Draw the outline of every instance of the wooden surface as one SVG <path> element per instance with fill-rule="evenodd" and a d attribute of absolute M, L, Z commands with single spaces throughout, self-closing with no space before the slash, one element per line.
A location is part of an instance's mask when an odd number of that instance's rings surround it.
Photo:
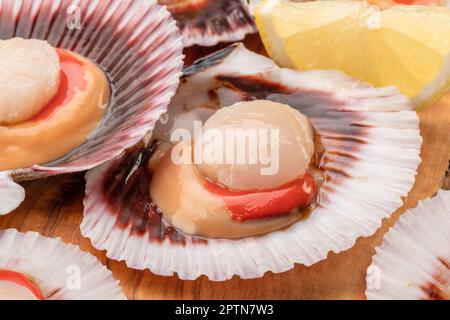
<path fill-rule="evenodd" d="M 96 251 L 90 244 L 89 240 L 82 237 L 79 230 L 83 210 L 82 201 L 84 193 L 84 182 L 83 173 L 50 178 L 25 184 L 27 198 L 20 208 L 11 214 L 0 218 L 0 229 L 15 228 L 21 231 L 36 231 L 48 237 L 60 237 L 66 242 L 80 245 L 82 249 L 96 255 L 113 273 L 120 282 L 128 298 L 133 299 L 364 299 L 366 269 L 370 265 L 375 246 L 380 243 L 384 234 L 406 208 L 414 207 L 419 199 L 424 199 L 434 194 L 438 188 L 450 158 L 450 93 L 432 107 L 421 113 L 421 132 L 424 139 L 422 150 L 422 161 L 414 188 L 405 200 L 404 207 L 396 212 L 391 219 L 384 222 L 383 226 L 374 236 L 364 239 L 359 239 L 355 247 L 339 254 L 330 254 L 328 259 L 308 268 L 301 266 L 282 274 L 267 274 L 263 279 L 249 280 L 234 279 L 219 283 L 210 282 L 205 277 L 194 281 L 181 281 L 176 277 L 158 277 L 147 271 L 138 271 L 126 268 L 125 263 L 108 260 L 103 252 Z M 188 51 L 187 62 L 191 62 L 194 56 L 208 53 L 212 50 L 195 48 Z M 246 43 L 251 48 L 262 53 L 259 40 L 253 37 Z"/>

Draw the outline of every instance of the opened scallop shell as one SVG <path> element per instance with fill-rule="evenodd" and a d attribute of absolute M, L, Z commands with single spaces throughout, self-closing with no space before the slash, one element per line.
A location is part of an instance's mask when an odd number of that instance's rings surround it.
<path fill-rule="evenodd" d="M 87 170 L 118 156 L 127 148 L 137 143 L 154 125 L 159 116 L 166 111 L 169 103 L 177 88 L 183 65 L 182 47 L 181 37 L 173 19 L 168 11 L 153 0 L 98 0 L 88 1 L 66 0 L 20 0 L 16 1 L 0 0 L 0 39 L 9 39 L 15 37 L 44 39 L 54 46 L 72 50 L 96 62 L 108 75 L 113 87 L 113 95 L 107 112 L 98 128 L 85 143 L 60 159 L 46 165 L 39 165 L 13 171 L 8 175 L 18 181 L 39 178 L 46 176 Z M 20 187 L 11 183 L 9 178 L 0 177 L 0 188 L 6 188 L 13 199 L 7 200 L 13 202 L 21 201 Z M 0 212 L 6 213 L 5 209 L 1 208 Z"/>
<path fill-rule="evenodd" d="M 233 42 L 243 40 L 247 34 L 257 33 L 257 30 L 253 18 L 249 12 L 246 0 L 198 0 L 178 1 L 184 5 L 178 6 L 176 0 L 169 1 L 159 0 L 160 4 L 166 4 L 176 20 L 182 34 L 185 47 L 189 47 L 193 45 L 208 46 L 214 46 L 221 42 Z"/>
<path fill-rule="evenodd" d="M 60 239 L 48 238 L 42 236 L 35 232 L 21 233 L 13 229 L 0 231 L 0 269 L 10 270 L 23 273 L 32 277 L 40 287 L 45 298 L 51 300 L 91 300 L 95 299 L 116 300 L 123 300 L 125 297 L 118 283 L 113 277 L 110 271 L 105 267 L 93 256 L 80 250 L 77 246 L 63 243 Z"/>
<path fill-rule="evenodd" d="M 417 207 L 406 212 L 386 235 L 381 245 L 376 250 L 376 254 L 373 258 L 373 263 L 369 268 L 366 280 L 367 286 L 366 295 L 368 299 L 403 299 L 407 300 L 418 299 L 450 299 L 450 191 L 440 190 L 435 197 L 420 202 Z"/>
<path fill-rule="evenodd" d="M 234 240 L 201 239 L 172 231 L 158 234 L 157 228 L 167 225 L 165 221 L 152 220 L 155 216 L 148 203 L 140 202 L 149 192 L 135 173 L 141 169 L 149 151 L 134 149 L 122 158 L 88 172 L 84 216 L 81 228 L 83 235 L 90 238 L 96 248 L 105 250 L 111 259 L 126 261 L 130 268 L 149 269 L 156 274 L 168 276 L 177 273 L 181 279 L 195 279 L 205 274 L 211 280 L 225 280 L 237 275 L 243 278 L 257 278 L 269 271 L 283 272 L 293 268 L 296 263 L 311 265 L 326 258 L 329 252 L 340 252 L 353 246 L 357 238 L 371 235 L 380 227 L 382 220 L 402 205 L 402 197 L 406 196 L 412 187 L 420 160 L 421 137 L 419 131 L 419 119 L 406 98 L 393 87 L 377 89 L 335 71 L 314 71 L 302 72 L 279 68 L 269 59 L 249 51 L 241 45 L 234 45 L 198 62 L 185 70 L 185 75 L 169 109 L 167 127 L 178 121 L 176 116 L 183 117 L 182 111 L 203 107 L 213 109 L 229 106 L 239 101 L 257 99 L 265 99 L 286 103 L 298 109 L 310 118 L 326 149 L 323 167 L 329 178 L 322 191 L 320 204 L 309 217 L 284 230 L 273 232 L 263 236 Z"/>

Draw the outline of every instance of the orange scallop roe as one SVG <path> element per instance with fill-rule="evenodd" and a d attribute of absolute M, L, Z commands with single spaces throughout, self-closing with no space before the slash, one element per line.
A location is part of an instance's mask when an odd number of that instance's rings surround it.
<path fill-rule="evenodd" d="M 95 129 L 102 118 L 109 102 L 110 92 L 109 82 L 106 76 L 99 67 L 87 59 L 75 53 L 62 49 L 56 49 L 60 59 L 61 77 L 57 93 L 49 103 L 34 117 L 18 124 L 8 125 L 0 125 L 0 171 L 29 167 L 36 164 L 41 165 L 51 162 L 63 156 L 85 142 Z"/>

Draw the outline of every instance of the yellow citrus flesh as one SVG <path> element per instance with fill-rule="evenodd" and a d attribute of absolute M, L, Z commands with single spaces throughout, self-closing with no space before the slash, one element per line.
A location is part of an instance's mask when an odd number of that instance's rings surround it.
<path fill-rule="evenodd" d="M 418 109 L 430 105 L 450 88 L 450 9 L 441 7 L 413 6 L 398 5 L 385 10 L 361 1 L 322 1 L 299 3 L 283 0 L 265 0 L 256 8 L 256 21 L 268 53 L 281 66 L 303 70 L 318 69 L 335 69 L 379 87 L 392 85 L 397 87 L 412 100 L 413 105 Z"/>

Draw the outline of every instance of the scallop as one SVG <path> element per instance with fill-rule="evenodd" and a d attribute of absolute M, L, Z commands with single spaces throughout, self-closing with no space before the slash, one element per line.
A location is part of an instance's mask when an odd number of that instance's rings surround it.
<path fill-rule="evenodd" d="M 149 161 L 152 177 L 149 191 L 155 205 L 173 226 L 187 234 L 215 238 L 235 239 L 264 234 L 283 228 L 301 219 L 314 203 L 319 185 L 310 175 L 306 175 L 315 152 L 314 141 L 314 131 L 307 117 L 288 105 L 265 100 L 242 102 L 218 110 L 202 125 L 201 121 L 194 125 L 194 141 L 186 138 L 190 132 L 188 125 L 185 129 L 186 136 L 173 130 L 174 137 L 183 136 L 185 140 L 178 143 L 168 152 L 165 143 L 160 145 Z M 159 154 L 165 150 L 166 154 L 162 158 Z M 180 130 L 178 121 L 175 125 Z"/>
<path fill-rule="evenodd" d="M 205 274 L 210 280 L 223 281 L 237 275 L 243 278 L 258 278 L 269 272 L 285 272 L 298 263 L 308 266 L 326 258 L 330 252 L 339 252 L 349 249 L 359 237 L 369 236 L 375 232 L 383 220 L 402 205 L 402 198 L 411 190 L 420 160 L 421 139 L 417 114 L 413 111 L 409 100 L 394 87 L 376 88 L 338 72 L 317 70 L 303 72 L 280 68 L 268 58 L 249 51 L 241 44 L 235 44 L 198 61 L 186 69 L 177 93 L 166 114 L 143 145 L 137 146 L 116 160 L 89 171 L 87 177 L 84 217 L 81 226 L 82 234 L 91 239 L 94 247 L 106 250 L 109 258 L 123 260 L 134 269 L 149 269 L 156 274 L 169 276 L 177 273 L 180 278 L 192 280 Z M 296 145 L 282 144 L 283 154 L 297 157 L 299 162 L 282 169 L 282 177 L 265 178 L 254 185 L 234 175 L 218 174 L 222 169 L 253 177 L 253 173 L 243 170 L 244 166 L 184 164 L 176 165 L 171 161 L 171 155 L 161 156 L 172 141 L 172 132 L 184 127 L 186 132 L 195 133 L 195 126 L 186 122 L 202 119 L 205 127 L 227 129 L 240 118 L 245 122 L 255 117 L 272 126 L 282 124 L 280 133 L 287 132 Z M 226 186 L 243 189 L 279 184 L 304 171 L 309 162 L 317 171 L 320 180 L 318 204 L 301 216 L 291 213 L 285 216 L 254 220 L 234 220 L 220 208 L 224 205 L 215 197 L 217 188 L 228 197 L 229 192 L 246 195 L 255 191 L 236 191 Z M 279 111 L 271 117 L 263 117 L 262 99 Z M 315 155 L 310 161 L 311 125 L 314 129 Z M 148 192 L 155 179 L 166 182 L 156 191 Z M 238 206 L 246 210 L 255 203 L 239 201 Z M 243 109 L 250 105 L 259 111 L 254 116 Z M 155 154 L 157 158 L 148 171 L 149 159 Z M 171 201 L 160 202 L 155 198 L 167 196 Z M 227 208 L 234 210 L 234 203 L 226 199 Z M 252 231 L 246 235 L 242 232 L 230 233 L 247 228 Z M 223 232 L 219 240 L 212 235 L 218 231 Z M 282 228 L 279 221 L 292 218 Z M 269 199 L 264 196 L 258 199 L 265 203 Z M 271 223 L 278 224 L 274 228 L 268 227 Z M 233 122 L 226 117 L 232 113 Z M 310 171 L 314 179 L 316 171 Z M 253 232 L 263 225 L 264 229 Z"/>
<path fill-rule="evenodd" d="M 30 119 L 41 111 L 50 101 L 54 96 L 58 90 L 60 79 L 60 67 L 59 58 L 55 48 L 45 41 L 32 39 L 13 38 L 8 40 L 0 40 L 0 125 L 8 124 L 9 125 L 18 123 Z"/>
<path fill-rule="evenodd" d="M 314 131 L 307 117 L 296 110 L 287 105 L 263 100 L 244 102 L 220 110 L 207 120 L 203 128 L 203 135 L 194 143 L 201 145 L 202 161 L 196 165 L 202 175 L 211 181 L 233 190 L 245 191 L 250 190 L 260 190 L 276 188 L 293 181 L 305 173 L 311 161 L 314 151 Z M 212 154 L 208 154 L 208 150 L 212 150 Z M 222 138 L 219 142 L 215 137 Z"/>
<path fill-rule="evenodd" d="M 52 175 L 88 170 L 118 156 L 126 149 L 138 143 L 153 126 L 161 114 L 165 112 L 178 86 L 183 64 L 181 36 L 169 11 L 154 1 L 142 0 L 127 1 L 81 1 L 75 9 L 70 1 L 57 1 L 0 0 L 1 15 L 0 40 L 0 46 L 0 150 L 4 150 L 3 159 L 9 160 L 12 154 L 19 162 L 12 164 L 0 160 L 0 214 L 7 214 L 24 200 L 24 190 L 17 182 L 46 177 Z M 77 28 L 78 12 L 95 13 L 83 15 L 82 28 Z M 84 108 L 84 100 L 89 99 L 97 104 L 98 108 Z M 27 157 L 26 153 L 16 152 L 18 143 L 21 149 L 40 158 Z M 60 107 L 67 101 L 72 102 L 73 108 Z M 38 136 L 32 132 L 37 130 L 43 134 Z M 94 112 L 95 116 L 89 116 L 89 110 Z M 98 90 L 99 83 L 105 90 Z M 100 76 L 105 81 L 96 81 Z M 77 74 L 73 78 L 66 74 Z M 59 119 L 55 128 L 55 118 Z"/>

